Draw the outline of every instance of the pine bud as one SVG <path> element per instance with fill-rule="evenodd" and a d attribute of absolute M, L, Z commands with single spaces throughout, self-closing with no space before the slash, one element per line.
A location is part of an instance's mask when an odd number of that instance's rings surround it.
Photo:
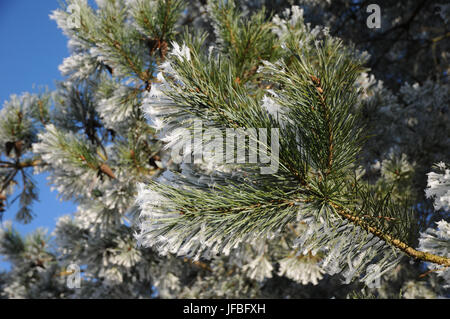
<path fill-rule="evenodd" d="M 313 82 L 316 86 L 320 86 L 321 83 L 320 79 L 312 75 L 310 75 L 310 77 Z"/>
<path fill-rule="evenodd" d="M 110 177 L 110 178 L 114 179 L 116 178 L 113 172 L 109 166 L 106 164 L 104 163 L 100 165 L 99 170 L 103 173 Z"/>

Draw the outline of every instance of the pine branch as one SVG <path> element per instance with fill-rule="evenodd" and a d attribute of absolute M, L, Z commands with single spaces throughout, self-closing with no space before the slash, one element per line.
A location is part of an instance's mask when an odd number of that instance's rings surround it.
<path fill-rule="evenodd" d="M 378 237 L 407 254 L 409 256 L 423 261 L 430 262 L 446 266 L 450 266 L 450 258 L 435 255 L 430 253 L 424 252 L 419 251 L 411 247 L 407 244 L 396 238 L 385 233 L 384 231 L 371 226 L 361 218 L 353 215 L 346 209 L 340 205 L 330 202 L 330 204 L 338 215 L 343 217 L 358 226 Z"/>
<path fill-rule="evenodd" d="M 354 84 L 358 75 L 364 70 L 361 59 L 335 39 L 326 38 L 321 44 L 312 38 L 309 50 L 307 43 L 300 47 L 294 41 L 286 43 L 286 51 L 296 59 L 284 59 L 290 62 L 289 67 L 281 60 L 275 65 L 267 62 L 264 72 L 270 82 L 276 83 L 275 100 L 283 108 L 277 122 L 265 113 L 258 101 L 251 97 L 252 89 L 250 85 L 243 86 L 236 82 L 234 72 L 239 74 L 238 61 L 225 63 L 226 54 L 220 55 L 214 60 L 204 58 L 196 48 L 188 43 L 189 56 L 175 56 L 170 62 L 176 73 L 171 75 L 178 80 L 171 81 L 172 90 L 167 92 L 174 106 L 179 105 L 181 112 L 190 113 L 212 124 L 230 127 L 271 127 L 283 121 L 284 133 L 279 161 L 283 170 L 278 176 L 264 179 L 253 171 L 248 171 L 252 177 L 247 185 L 239 187 L 240 191 L 238 198 L 234 199 L 233 188 L 227 189 L 221 186 L 209 187 L 201 185 L 183 190 L 178 190 L 159 184 L 152 185 L 152 189 L 162 194 L 173 203 L 166 207 L 173 215 L 168 214 L 167 220 L 156 218 L 157 230 L 152 236 L 173 236 L 184 228 L 186 237 L 194 236 L 190 231 L 196 229 L 195 224 L 206 222 L 207 236 L 226 243 L 227 248 L 251 234 L 261 234 L 277 229 L 292 220 L 293 206 L 302 202 L 308 203 L 320 213 L 328 205 L 337 215 L 345 220 L 354 228 L 360 228 L 411 256 L 418 259 L 447 264 L 449 259 L 417 251 L 400 238 L 407 236 L 412 223 L 408 216 L 404 221 L 394 204 L 382 207 L 386 201 L 377 201 L 364 195 L 362 205 L 354 203 L 349 207 L 338 204 L 347 202 L 348 176 L 351 171 L 365 137 L 352 108 L 357 103 L 357 94 Z M 230 21 L 222 8 L 217 7 L 223 21 L 217 32 L 232 50 L 227 53 L 232 57 L 238 39 Z M 299 193 L 308 198 L 284 200 L 286 193 L 291 185 L 283 185 L 279 177 L 293 174 L 300 182 Z M 251 186 L 264 188 L 263 184 L 273 189 L 267 194 L 273 198 L 259 197 L 259 191 Z M 176 183 L 189 185 L 189 181 L 176 177 Z M 352 209 L 361 210 L 359 215 L 351 214 Z M 300 173 L 292 164 L 305 168 Z M 301 150 L 293 155 L 292 148 Z M 332 223 L 332 218 L 327 217 L 327 223 Z M 360 245 L 369 246 L 370 240 Z M 222 182 L 221 178 L 214 177 L 215 181 Z M 225 182 L 231 185 L 233 178 Z M 175 246 L 168 244 L 169 251 Z M 142 238 L 147 236 L 144 230 Z M 179 244 L 188 247 L 188 243 Z M 272 199 L 279 195 L 279 200 Z M 392 212 L 385 211 L 392 208 Z"/>

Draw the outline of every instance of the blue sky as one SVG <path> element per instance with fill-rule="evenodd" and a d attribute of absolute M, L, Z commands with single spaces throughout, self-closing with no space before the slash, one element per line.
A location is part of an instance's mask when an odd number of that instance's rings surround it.
<path fill-rule="evenodd" d="M 58 0 L 0 0 L 0 106 L 3 107 L 4 101 L 9 99 L 10 94 L 20 94 L 24 92 L 39 92 L 38 87 L 47 87 L 51 90 L 55 88 L 54 81 L 62 79 L 58 67 L 69 54 L 67 47 L 67 39 L 57 27 L 55 21 L 49 19 L 49 13 L 59 7 Z M 34 177 L 39 189 L 40 202 L 34 204 L 33 211 L 36 216 L 30 224 L 24 225 L 16 222 L 12 223 L 22 234 L 26 234 L 39 227 L 45 227 L 50 231 L 54 228 L 57 217 L 66 214 L 73 213 L 76 208 L 72 202 L 60 202 L 55 191 L 51 192 L 44 175 L 38 175 Z M 13 220 L 18 206 L 14 204 L 7 208 L 2 220 Z M 8 264 L 0 261 L 0 269 L 8 268 Z"/>

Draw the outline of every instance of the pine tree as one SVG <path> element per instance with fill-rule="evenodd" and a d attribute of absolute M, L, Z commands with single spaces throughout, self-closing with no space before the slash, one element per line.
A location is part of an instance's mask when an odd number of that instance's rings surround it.
<path fill-rule="evenodd" d="M 64 78 L 55 91 L 11 97 L 0 112 L 1 210 L 15 193 L 19 192 L 20 209 L 15 218 L 27 223 L 32 217 L 31 204 L 38 197 L 31 173 L 49 172 L 49 181 L 61 198 L 77 202 L 77 213 L 59 218 L 55 231 L 48 235 L 41 229 L 23 239 L 7 221 L 0 231 L 0 251 L 13 265 L 12 270 L 0 276 L 2 296 L 13 298 L 145 298 L 267 297 L 271 298 L 350 297 L 410 298 L 448 296 L 450 277 L 450 227 L 448 221 L 450 190 L 448 161 L 450 128 L 448 124 L 449 83 L 439 75 L 449 66 L 436 60 L 434 77 L 428 76 L 426 64 L 413 72 L 388 69 L 404 85 L 399 86 L 379 73 L 390 47 L 370 46 L 371 57 L 359 40 L 367 30 L 354 37 L 356 31 L 339 18 L 343 11 L 356 12 L 350 19 L 361 21 L 365 9 L 334 5 L 324 1 L 302 1 L 301 6 L 289 6 L 287 1 L 270 2 L 213 0 L 206 2 L 171 0 L 97 1 L 97 9 L 82 0 L 73 0 L 50 15 L 68 37 L 72 53 L 59 68 Z M 425 4 L 419 5 L 398 29 L 411 27 Z M 82 274 L 79 288 L 67 284 L 79 270 Z M 433 51 L 446 52 L 437 36 Z M 388 3 L 389 16 L 395 16 L 394 4 Z M 369 34 L 370 43 L 376 42 L 380 34 Z M 446 13 L 442 8 L 440 20 L 447 25 Z M 410 78 L 421 78 L 418 84 L 409 84 Z M 381 35 L 389 39 L 393 28 Z M 316 23 L 327 19 L 325 28 Z"/>

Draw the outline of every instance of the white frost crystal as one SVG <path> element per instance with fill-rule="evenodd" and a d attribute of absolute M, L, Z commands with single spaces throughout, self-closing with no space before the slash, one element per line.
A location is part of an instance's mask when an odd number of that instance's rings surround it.
<path fill-rule="evenodd" d="M 264 255 L 262 255 L 252 261 L 248 264 L 243 267 L 244 271 L 248 271 L 247 273 L 249 278 L 259 281 L 261 281 L 265 279 L 266 278 L 271 278 L 272 276 L 273 265 L 266 259 Z"/>
<path fill-rule="evenodd" d="M 323 278 L 323 271 L 318 265 L 316 261 L 312 260 L 306 256 L 294 256 L 292 257 L 287 257 L 279 261 L 280 266 L 279 275 L 282 276 L 284 275 L 289 278 L 304 285 L 311 283 L 314 285 L 317 285 L 319 280 Z"/>
<path fill-rule="evenodd" d="M 437 229 L 429 228 L 425 232 L 421 234 L 421 237 L 419 241 L 419 250 L 446 257 L 450 257 L 450 224 L 442 219 L 441 221 L 437 222 Z M 429 269 L 438 274 L 438 276 L 443 277 L 446 283 L 445 288 L 450 288 L 450 268 L 446 267 L 436 264 L 428 264 Z"/>
<path fill-rule="evenodd" d="M 439 173 L 433 172 L 428 173 L 428 183 L 427 188 L 425 191 L 427 198 L 435 197 L 435 201 L 434 206 L 436 210 L 442 209 L 446 210 L 450 210 L 450 169 L 442 162 L 437 165 L 440 171 Z"/>

